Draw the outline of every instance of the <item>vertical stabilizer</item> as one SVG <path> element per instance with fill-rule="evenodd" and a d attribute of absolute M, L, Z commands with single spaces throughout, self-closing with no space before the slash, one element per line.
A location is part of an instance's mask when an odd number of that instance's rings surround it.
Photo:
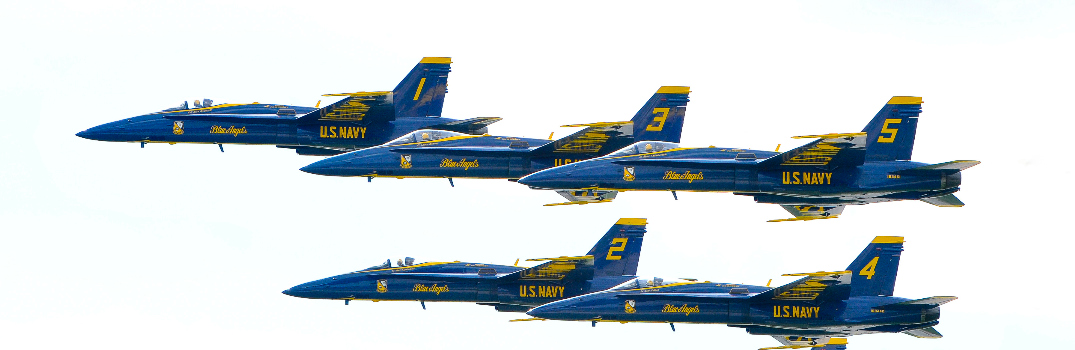
<path fill-rule="evenodd" d="M 892 296 L 896 279 L 901 253 L 903 249 L 904 238 L 897 236 L 877 236 L 846 269 L 852 273 L 850 296 Z"/>
<path fill-rule="evenodd" d="M 646 231 L 647 219 L 641 218 L 623 218 L 617 221 L 586 255 L 592 255 L 594 259 L 595 276 L 613 276 L 632 275 L 636 274 L 643 238 Z"/>
<path fill-rule="evenodd" d="M 690 88 L 686 86 L 662 86 L 657 91 L 636 114 L 632 119 L 634 130 L 635 141 L 662 141 L 680 143 L 686 108 L 689 98 Z"/>
<path fill-rule="evenodd" d="M 862 131 L 867 133 L 866 161 L 881 161 L 910 160 L 914 143 L 919 115 L 922 111 L 922 97 L 894 96 L 888 102 L 875 116 Z"/>
<path fill-rule="evenodd" d="M 441 116 L 445 95 L 447 90 L 447 80 L 451 62 L 450 57 L 424 57 L 393 90 L 393 99 L 396 117 L 418 117 Z"/>

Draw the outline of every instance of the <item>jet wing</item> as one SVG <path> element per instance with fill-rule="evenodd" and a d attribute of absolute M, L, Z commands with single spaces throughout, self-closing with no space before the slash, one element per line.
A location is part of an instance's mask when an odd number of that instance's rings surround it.
<path fill-rule="evenodd" d="M 806 276 L 798 280 L 756 295 L 750 298 L 761 301 L 768 300 L 814 301 L 821 297 L 829 287 L 842 284 L 850 284 L 851 278 L 851 271 L 838 271 L 834 272 L 820 272 L 810 273 L 788 274 L 782 276 Z"/>
<path fill-rule="evenodd" d="M 564 138 L 553 141 L 534 150 L 535 154 L 600 154 L 607 142 L 614 137 L 629 136 L 633 135 L 633 123 L 629 121 L 625 122 L 614 122 L 571 125 L 565 125 L 562 127 L 587 127 Z"/>
<path fill-rule="evenodd" d="M 793 138 L 819 138 L 817 140 L 791 150 L 769 158 L 759 163 L 761 169 L 771 169 L 786 166 L 817 166 L 826 167 L 830 169 L 839 166 L 856 166 L 861 165 L 865 162 L 866 133 L 843 133 L 841 134 L 830 134 L 799 136 Z"/>
<path fill-rule="evenodd" d="M 430 128 L 435 129 L 459 132 L 473 134 L 478 133 L 491 124 L 502 120 L 502 118 L 494 117 L 479 117 L 462 120 L 459 120 L 432 126 Z"/>
<path fill-rule="evenodd" d="M 593 256 L 587 255 L 588 256 L 528 259 L 525 261 L 548 261 L 539 265 L 521 270 L 517 272 L 503 276 L 502 278 L 516 278 L 522 280 L 562 280 L 585 270 L 592 272 L 593 262 Z"/>
<path fill-rule="evenodd" d="M 841 214 L 846 205 L 782 205 L 780 206 L 796 217 L 788 219 L 779 219 L 769 220 L 769 222 L 798 221 L 802 221 L 837 218 Z"/>
<path fill-rule="evenodd" d="M 379 92 L 365 92 L 338 94 L 328 94 L 323 96 L 348 96 L 343 99 L 332 104 L 309 113 L 298 118 L 297 123 L 311 123 L 317 121 L 354 122 L 365 124 L 395 120 L 395 110 L 392 101 L 392 93 L 387 91 Z"/>
<path fill-rule="evenodd" d="M 878 306 L 871 308 L 874 310 L 904 310 L 927 309 L 934 308 L 957 299 L 955 296 L 935 296 L 926 298 L 908 301 L 897 303 Z"/>

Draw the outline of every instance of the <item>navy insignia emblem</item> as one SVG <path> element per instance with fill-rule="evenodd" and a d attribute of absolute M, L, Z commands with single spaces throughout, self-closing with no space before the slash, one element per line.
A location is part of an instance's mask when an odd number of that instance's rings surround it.
<path fill-rule="evenodd" d="M 175 121 L 173 124 L 173 134 L 178 135 L 182 135 L 184 132 L 184 125 L 183 121 Z"/>
<path fill-rule="evenodd" d="M 635 179 L 635 168 L 633 167 L 624 167 L 623 175 L 623 179 L 626 181 L 634 181 Z"/>
<path fill-rule="evenodd" d="M 383 279 L 377 281 L 377 285 L 376 288 L 378 293 L 383 293 L 387 292 L 387 280 Z"/>
<path fill-rule="evenodd" d="M 624 308 L 626 313 L 631 314 L 635 313 L 636 312 L 635 305 L 635 301 L 633 300 L 627 300 L 625 303 Z"/>
<path fill-rule="evenodd" d="M 401 155 L 400 166 L 400 167 L 404 169 L 408 169 L 412 167 L 411 159 L 411 155 Z"/>

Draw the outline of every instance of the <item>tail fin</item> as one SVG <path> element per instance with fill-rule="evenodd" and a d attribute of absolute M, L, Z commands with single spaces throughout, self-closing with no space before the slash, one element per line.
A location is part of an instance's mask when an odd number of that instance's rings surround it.
<path fill-rule="evenodd" d="M 437 116 L 441 115 L 444 99 L 447 89 L 447 80 L 451 62 L 450 57 L 424 57 L 393 90 L 393 97 L 396 117 L 416 117 Z"/>
<path fill-rule="evenodd" d="M 634 127 L 633 134 L 636 141 L 662 141 L 679 143 L 680 141 L 687 103 L 689 102 L 689 86 L 662 86 L 657 91 L 636 114 L 632 119 Z"/>
<path fill-rule="evenodd" d="M 913 148 L 919 114 L 921 113 L 922 97 L 894 96 L 888 102 L 875 116 L 862 131 L 867 133 L 866 161 L 879 161 L 910 160 Z"/>
<path fill-rule="evenodd" d="M 595 276 L 613 276 L 632 275 L 636 274 L 643 238 L 646 231 L 647 220 L 643 218 L 623 218 L 618 220 L 587 254 L 594 256 L 594 264 Z"/>
<path fill-rule="evenodd" d="M 877 236 L 846 269 L 852 273 L 850 296 L 892 296 L 896 279 L 900 257 L 903 248 L 904 238 L 897 236 Z"/>

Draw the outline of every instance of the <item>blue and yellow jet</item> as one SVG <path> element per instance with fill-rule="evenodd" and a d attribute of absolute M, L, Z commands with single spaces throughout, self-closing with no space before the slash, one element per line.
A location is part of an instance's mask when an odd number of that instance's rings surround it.
<path fill-rule="evenodd" d="M 471 134 L 484 134 L 488 126 L 501 118 L 475 118 L 463 120 L 440 118 L 451 61 L 448 57 L 427 57 L 422 59 L 392 91 L 346 93 L 325 95 L 345 98 L 324 108 L 296 106 L 261 103 L 231 104 L 214 105 L 212 100 L 194 101 L 191 109 L 186 102 L 177 107 L 104 124 L 79 132 L 77 136 L 93 140 L 140 143 L 143 148 L 146 143 L 190 143 L 217 144 L 223 152 L 222 144 L 265 144 L 296 150 L 297 154 L 327 156 L 382 144 L 418 129 L 439 129 Z"/>
<path fill-rule="evenodd" d="M 674 323 L 726 324 L 731 327 L 743 328 L 750 334 L 771 336 L 784 345 L 765 349 L 815 348 L 833 350 L 846 348 L 848 336 L 877 333 L 902 333 L 921 338 L 941 338 L 941 334 L 933 328 L 939 321 L 941 305 L 956 299 L 951 296 L 938 296 L 912 300 L 892 296 L 904 240 L 897 236 L 877 236 L 844 271 L 789 274 L 784 276 L 803 276 L 794 282 L 775 288 L 727 283 L 700 282 L 691 280 L 673 281 L 636 279 L 608 290 L 557 301 L 534 308 L 526 313 L 536 318 L 523 320 L 558 320 L 600 322 L 640 322 L 669 323 L 674 331 Z"/>
<path fill-rule="evenodd" d="M 356 151 L 318 161 L 300 169 L 309 173 L 332 176 L 381 177 L 407 178 L 412 177 L 455 178 L 518 179 L 536 171 L 604 155 L 640 140 L 679 142 L 689 95 L 689 87 L 665 86 L 658 89 L 630 121 L 597 123 L 565 126 L 586 128 L 566 137 L 553 141 L 527 138 L 482 135 L 478 136 L 437 130 L 419 130 L 381 146 Z"/>
<path fill-rule="evenodd" d="M 771 221 L 787 221 L 835 218 L 841 214 L 845 206 L 902 200 L 919 200 L 941 207 L 958 207 L 964 204 L 952 194 L 959 190 L 962 171 L 981 162 L 968 160 L 959 160 L 936 164 L 927 164 L 910 161 L 922 101 L 920 97 L 897 96 L 890 99 L 861 132 L 803 136 L 795 137 L 819 139 L 784 153 L 736 148 L 685 148 L 670 142 L 638 142 L 606 156 L 544 170 L 522 178 L 518 182 L 539 189 L 573 189 L 588 196 L 564 204 L 612 200 L 617 191 L 673 191 L 701 191 L 724 192 L 753 197 L 756 202 L 779 204 L 796 217 Z"/>
<path fill-rule="evenodd" d="M 344 300 L 346 305 L 350 300 L 395 301 L 420 301 L 424 310 L 426 301 L 437 302 L 471 302 L 495 307 L 498 312 L 524 312 L 535 306 L 553 301 L 607 289 L 636 278 L 637 267 L 647 223 L 645 219 L 625 218 L 617 221 L 601 239 L 583 256 L 531 259 L 526 261 L 546 261 L 536 266 L 527 268 L 515 266 L 460 262 L 431 262 L 415 264 L 413 258 L 399 259 L 394 267 L 390 260 L 380 265 L 357 271 L 301 284 L 284 291 L 286 295 L 314 299 Z"/>

